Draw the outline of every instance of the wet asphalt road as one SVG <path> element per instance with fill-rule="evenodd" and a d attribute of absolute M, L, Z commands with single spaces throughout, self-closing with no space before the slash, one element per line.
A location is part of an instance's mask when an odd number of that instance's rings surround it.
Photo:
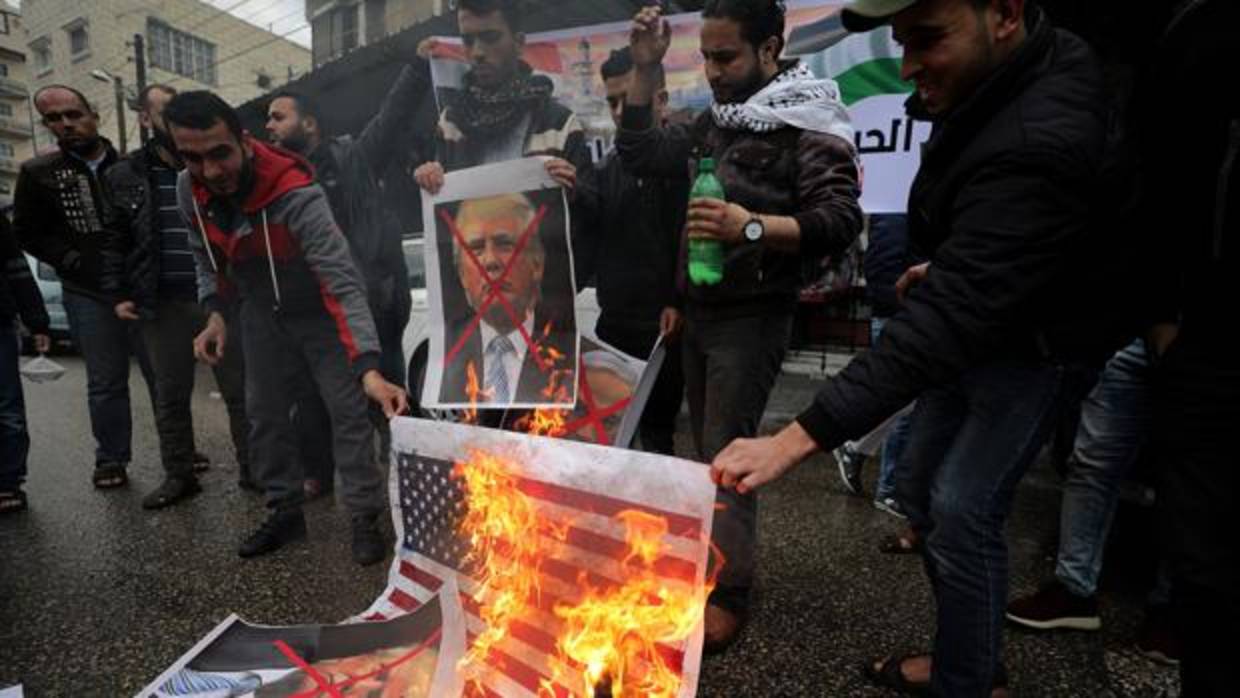
<path fill-rule="evenodd" d="M 214 460 L 200 496 L 180 506 L 155 514 L 141 510 L 140 497 L 158 484 L 161 474 L 149 402 L 134 370 L 134 459 L 129 489 L 98 493 L 88 482 L 93 456 L 81 361 L 71 357 L 57 357 L 70 371 L 59 383 L 26 386 L 33 441 L 29 480 L 30 512 L 0 519 L 0 688 L 22 682 L 27 696 L 128 696 L 139 690 L 232 611 L 257 624 L 286 624 L 340 620 L 361 610 L 383 589 L 387 565 L 361 569 L 349 559 L 347 525 L 341 507 L 324 500 L 307 507 L 311 539 L 266 558 L 242 562 L 234 552 L 240 537 L 262 518 L 260 499 L 238 490 L 222 402 L 210 395 L 214 380 L 200 371 L 194 406 L 199 448 Z M 919 562 L 915 558 L 886 556 L 875 550 L 878 537 L 898 529 L 897 520 L 844 493 L 831 458 L 819 456 L 767 491 L 762 502 L 760 592 L 752 622 L 739 643 L 725 655 L 704 661 L 700 691 L 703 696 L 889 696 L 867 685 L 858 670 L 863 661 L 888 653 L 929 647 L 933 608 Z M 1104 627 L 1100 633 L 1035 634 L 1008 630 L 1005 656 L 1016 696 L 1175 696 L 1175 674 L 1136 655 L 1131 647 L 1150 570 L 1140 551 L 1150 549 L 1147 526 L 1140 511 L 1122 511 L 1104 579 Z M 1009 530 L 1015 591 L 1030 590 L 1052 570 L 1058 513 L 1057 477 L 1041 465 L 1023 483 Z M 786 421 L 809 400 L 814 384 L 804 377 L 783 378 L 768 410 L 768 429 Z"/>

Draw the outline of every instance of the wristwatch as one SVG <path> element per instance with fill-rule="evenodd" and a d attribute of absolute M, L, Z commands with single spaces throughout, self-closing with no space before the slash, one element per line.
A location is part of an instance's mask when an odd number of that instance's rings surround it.
<path fill-rule="evenodd" d="M 759 216 L 755 215 L 743 226 L 743 232 L 746 239 L 751 242 L 759 242 L 764 235 L 765 231 L 765 227 Z"/>

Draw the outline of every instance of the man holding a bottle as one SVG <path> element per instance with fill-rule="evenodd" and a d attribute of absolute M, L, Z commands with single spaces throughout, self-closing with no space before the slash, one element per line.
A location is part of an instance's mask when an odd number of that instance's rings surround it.
<path fill-rule="evenodd" d="M 782 3 L 771 0 L 707 0 L 702 11 L 701 49 L 715 104 L 689 126 L 656 127 L 650 106 L 659 89 L 658 71 L 672 37 L 658 7 L 647 7 L 637 15 L 629 44 L 635 69 L 617 138 L 617 151 L 631 175 L 684 179 L 692 161 L 698 170 L 713 170 L 714 185 L 705 177 L 694 189 L 724 198 L 690 197 L 685 233 L 691 242 L 683 344 L 685 379 L 695 446 L 702 461 L 708 462 L 734 438 L 754 436 L 789 342 L 797 295 L 805 279 L 802 273 L 827 255 L 844 251 L 862 231 L 858 176 L 851 126 L 834 82 L 816 79 L 801 63 L 779 59 L 783 45 L 784 13 Z M 733 641 L 746 617 L 753 574 L 756 542 L 756 498 L 722 489 L 714 526 L 715 540 L 726 561 L 706 613 L 706 648 L 718 652 Z"/>

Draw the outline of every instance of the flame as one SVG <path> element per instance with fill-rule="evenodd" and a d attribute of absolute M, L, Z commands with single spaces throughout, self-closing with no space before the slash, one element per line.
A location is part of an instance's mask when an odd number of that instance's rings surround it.
<path fill-rule="evenodd" d="M 561 408 L 539 408 L 519 418 L 514 426 L 515 430 L 538 436 L 544 436 L 556 438 L 563 436 L 567 433 L 566 425 L 573 410 Z M 547 401 L 563 404 L 570 401 L 571 394 L 565 384 L 568 379 L 574 378 L 572 370 L 553 368 L 565 359 L 565 355 L 550 345 L 535 343 L 536 350 L 550 368 L 548 383 L 540 392 Z M 549 323 L 544 329 L 544 337 L 552 331 Z"/>
<path fill-rule="evenodd" d="M 653 566 L 664 550 L 663 538 L 668 530 L 667 519 L 640 511 L 628 510 L 618 514 L 626 529 L 627 554 L 622 563 L 627 578 L 620 587 L 606 590 L 594 589 L 584 574 L 578 581 L 586 591 L 579 603 L 557 605 L 555 613 L 565 624 L 557 645 L 564 663 L 582 667 L 575 692 L 591 697 L 598 686 L 609 685 L 612 696 L 650 696 L 656 698 L 671 698 L 680 692 L 681 678 L 659 651 L 659 645 L 673 645 L 687 639 L 701 621 L 707 597 L 714 585 L 713 576 L 703 587 L 691 590 L 671 588 L 660 580 Z M 548 695 L 552 686 L 544 681 L 542 693 Z M 556 678 L 565 683 L 568 678 L 561 673 Z"/>
<path fill-rule="evenodd" d="M 478 379 L 475 363 L 471 359 L 466 366 L 466 394 L 469 399 L 469 406 L 461 416 L 462 422 L 468 424 L 477 424 L 478 418 L 477 404 L 490 398 L 489 393 L 482 388 Z"/>
<path fill-rule="evenodd" d="M 539 574 L 542 561 L 555 551 L 546 549 L 544 533 L 560 541 L 566 537 L 567 529 L 546 520 L 538 515 L 533 504 L 518 488 L 512 464 L 480 450 L 471 450 L 466 461 L 457 464 L 453 474 L 463 480 L 467 501 L 467 511 L 461 526 L 471 545 L 469 561 L 478 571 L 476 575 L 479 586 L 480 616 L 487 627 L 475 640 L 459 664 L 468 682 L 480 689 L 482 675 L 489 652 L 508 636 L 513 622 L 532 613 L 531 599 L 536 599 L 539 592 Z"/>

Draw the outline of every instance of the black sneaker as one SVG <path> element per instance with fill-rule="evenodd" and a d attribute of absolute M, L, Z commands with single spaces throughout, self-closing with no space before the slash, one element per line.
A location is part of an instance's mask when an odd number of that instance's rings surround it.
<path fill-rule="evenodd" d="M 907 519 L 907 514 L 903 512 L 902 508 L 898 501 L 892 497 L 885 497 L 880 499 L 876 498 L 873 503 L 875 508 L 880 511 L 887 513 L 900 519 Z"/>
<path fill-rule="evenodd" d="M 195 478 L 191 475 L 187 477 L 168 476 L 158 488 L 144 497 L 142 501 L 143 508 L 149 510 L 155 510 L 164 508 L 191 497 L 201 492 L 201 487 Z"/>
<path fill-rule="evenodd" d="M 381 561 L 386 557 L 387 549 L 387 543 L 378 526 L 377 515 L 363 515 L 352 518 L 352 555 L 355 562 L 363 567 L 375 564 Z"/>
<path fill-rule="evenodd" d="M 248 558 L 273 552 L 286 544 L 306 537 L 306 526 L 304 516 L 300 508 L 288 510 L 274 510 L 255 532 L 245 539 L 239 549 L 239 557 Z"/>
<path fill-rule="evenodd" d="M 1136 646 L 1139 653 L 1151 660 L 1169 666 L 1179 666 L 1182 649 L 1180 636 L 1175 627 L 1174 620 L 1169 608 L 1164 605 L 1151 605 L 1146 608 L 1144 619 L 1137 635 Z"/>
<path fill-rule="evenodd" d="M 1096 596 L 1082 597 L 1073 594 L 1057 579 L 1042 586 L 1035 594 L 1012 600 L 1007 607 L 1006 616 L 1008 620 L 1025 627 L 1038 630 L 1069 629 L 1097 631 L 1101 624 Z"/>
<path fill-rule="evenodd" d="M 834 449 L 833 454 L 837 463 L 841 479 L 850 493 L 857 496 L 862 496 L 864 492 L 861 480 L 861 474 L 862 468 L 867 458 L 864 454 L 858 453 L 846 444 Z"/>

